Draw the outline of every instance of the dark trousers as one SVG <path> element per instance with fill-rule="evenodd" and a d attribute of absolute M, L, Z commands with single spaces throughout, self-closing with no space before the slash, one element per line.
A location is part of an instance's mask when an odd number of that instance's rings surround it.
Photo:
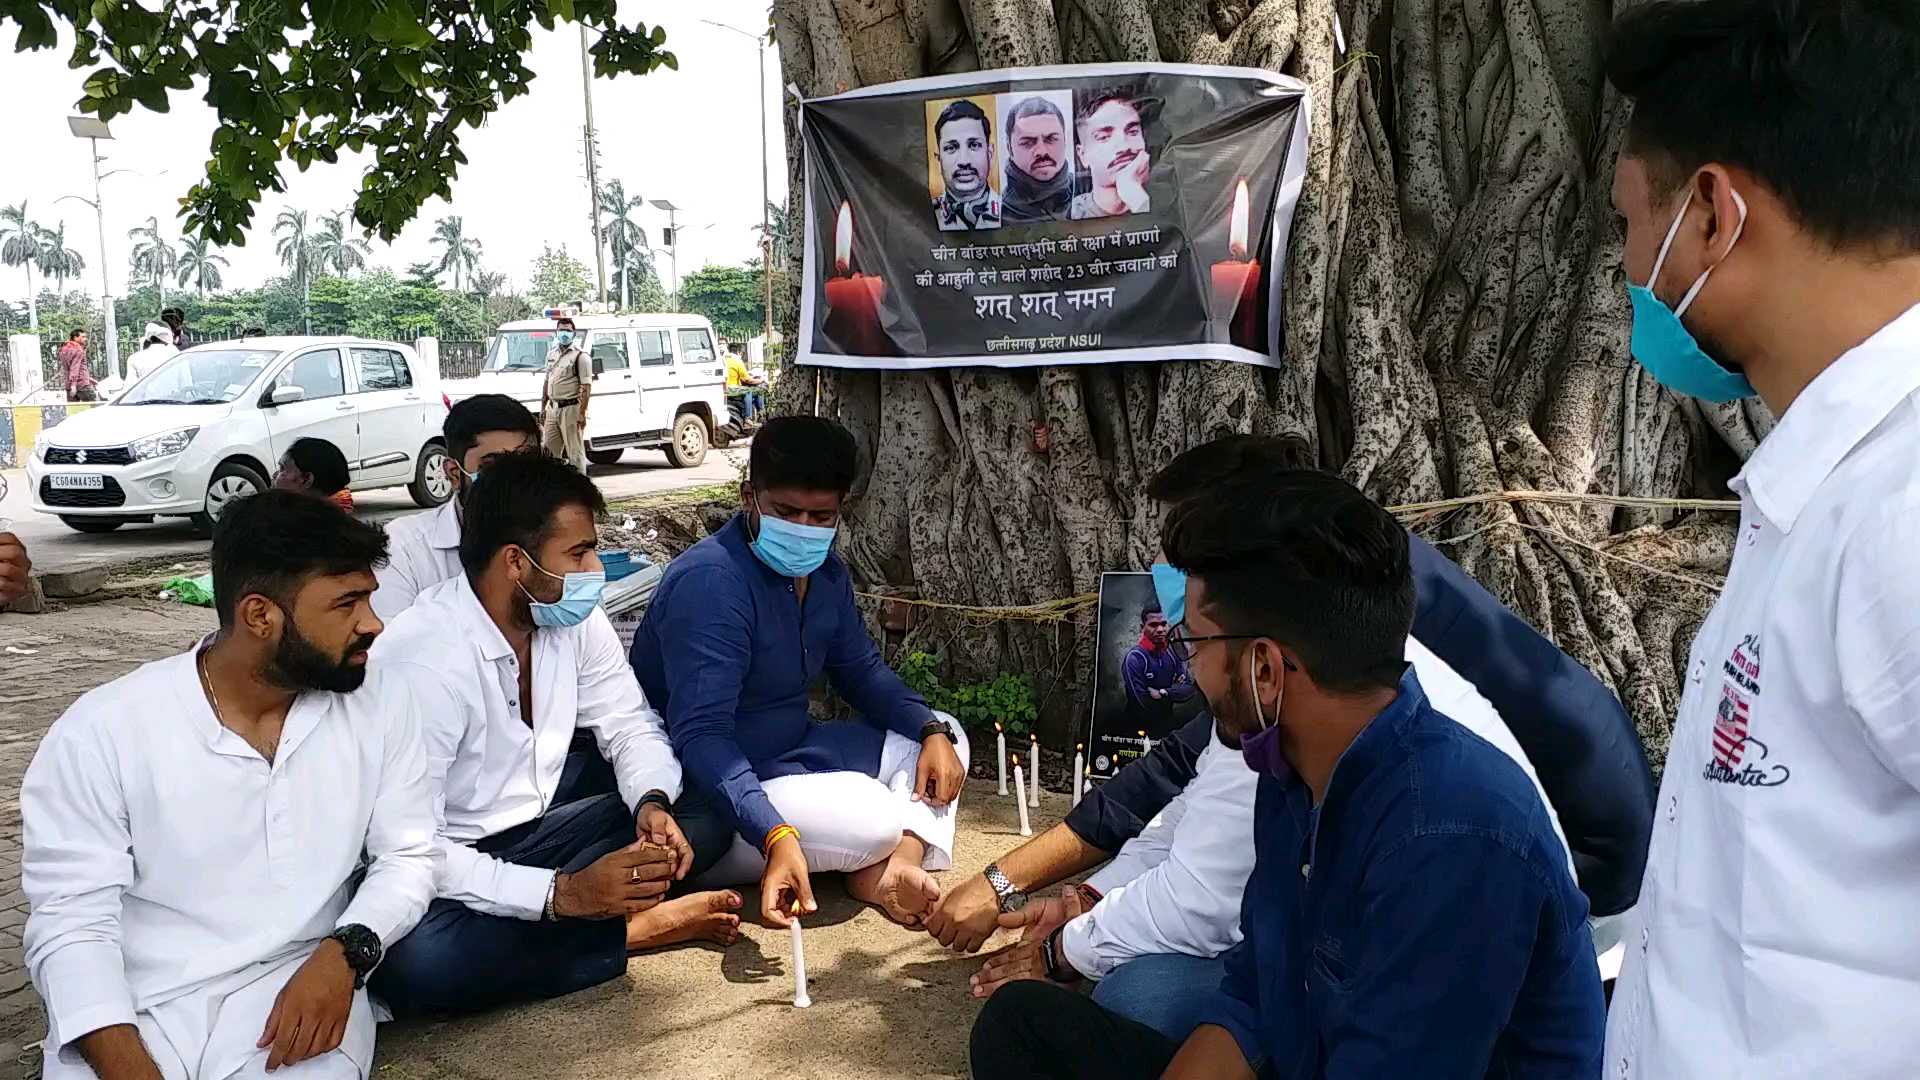
<path fill-rule="evenodd" d="M 1179 1049 L 1179 1045 L 1153 1029 L 1106 1011 L 1086 996 L 1057 984 L 1022 980 L 1002 987 L 991 997 L 978 1016 L 971 1033 L 969 1057 L 973 1080 L 1024 1080 L 1029 1077 L 1056 1080 L 1153 1080 L 1160 1077 Z"/>

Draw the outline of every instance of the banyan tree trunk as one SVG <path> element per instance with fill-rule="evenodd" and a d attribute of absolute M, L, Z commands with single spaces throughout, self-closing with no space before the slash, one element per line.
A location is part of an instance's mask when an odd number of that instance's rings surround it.
<path fill-rule="evenodd" d="M 1660 498 L 1725 496 L 1725 483 L 1771 422 L 1757 406 L 1704 406 L 1661 390 L 1630 358 L 1628 307 L 1608 186 L 1627 108 L 1600 71 L 1609 0 L 776 0 L 773 19 L 787 81 L 809 96 L 928 74 L 1023 65 L 1139 60 L 1260 66 L 1300 77 L 1312 90 L 1309 166 L 1286 265 L 1283 369 L 1205 362 L 893 373 L 794 368 L 782 382 L 782 408 L 837 416 L 857 434 L 869 463 L 843 550 L 866 587 L 904 589 L 925 600 L 989 607 L 1029 604 L 1093 591 L 1102 570 L 1143 569 L 1156 554 L 1158 513 L 1142 486 L 1176 452 L 1222 434 L 1297 432 L 1313 439 L 1320 459 L 1388 506 L 1523 490 Z M 1663 758 L 1680 666 L 1731 552 L 1731 514 L 1500 499 L 1410 521 L 1495 593 L 1620 693 L 1657 765 Z M 1086 713 L 1090 626 L 936 617 L 913 630 L 964 677 L 1016 670 L 1036 678 L 1054 739 Z M 796 110 L 787 108 L 792 205 L 802 189 Z"/>

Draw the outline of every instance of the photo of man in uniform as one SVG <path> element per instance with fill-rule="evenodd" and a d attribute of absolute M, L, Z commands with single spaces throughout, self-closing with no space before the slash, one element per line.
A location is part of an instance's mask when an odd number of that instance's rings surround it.
<path fill-rule="evenodd" d="M 1090 176 L 1091 190 L 1072 198 L 1071 218 L 1081 220 L 1150 212 L 1151 206 L 1146 186 L 1151 165 L 1140 101 L 1132 89 L 1120 87 L 1080 95 L 1075 135 L 1078 164 Z"/>
<path fill-rule="evenodd" d="M 1011 225 L 1067 219 L 1075 189 L 1076 171 L 1072 166 L 1072 146 L 1067 117 L 1072 108 L 1071 95 L 1063 91 L 1013 98 L 1011 106 L 1003 110 L 1001 125 L 1006 158 L 1002 192 L 1003 220 Z"/>
<path fill-rule="evenodd" d="M 969 99 L 958 99 L 944 105 L 933 125 L 932 134 L 940 169 L 941 189 L 932 202 L 940 230 L 946 231 L 993 229 L 1001 225 L 1002 201 L 989 182 L 995 166 L 992 124 L 979 104 Z"/>

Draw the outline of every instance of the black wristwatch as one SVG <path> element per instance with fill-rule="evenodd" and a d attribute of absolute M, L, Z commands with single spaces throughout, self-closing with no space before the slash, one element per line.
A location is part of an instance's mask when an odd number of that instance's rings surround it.
<path fill-rule="evenodd" d="M 920 740 L 924 742 L 928 737 L 938 734 L 947 737 L 951 743 L 957 747 L 958 741 L 951 726 L 945 721 L 934 716 L 924 723 L 920 731 Z"/>
<path fill-rule="evenodd" d="M 1063 951 L 1061 940 L 1064 927 L 1056 929 L 1043 940 L 1042 953 L 1046 977 L 1051 981 L 1058 983 L 1076 983 L 1083 977 L 1068 964 L 1063 963 Z"/>
<path fill-rule="evenodd" d="M 367 977 L 383 957 L 383 945 L 379 935 L 364 925 L 350 924 L 336 929 L 328 938 L 342 943 L 345 961 L 355 973 L 354 986 L 356 990 L 364 987 Z"/>
<path fill-rule="evenodd" d="M 671 801 L 664 791 L 658 789 L 654 789 L 645 794 L 639 801 L 635 808 L 635 817 L 649 804 L 656 804 L 664 810 L 671 811 Z"/>
<path fill-rule="evenodd" d="M 1004 914 L 1019 911 L 1025 907 L 1029 899 L 1027 894 L 1017 889 L 995 863 L 989 863 L 982 873 L 996 895 L 999 911 Z"/>

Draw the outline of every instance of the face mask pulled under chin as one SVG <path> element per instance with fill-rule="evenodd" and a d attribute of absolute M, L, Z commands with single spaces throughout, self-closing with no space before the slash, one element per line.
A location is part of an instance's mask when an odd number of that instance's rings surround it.
<path fill-rule="evenodd" d="M 1276 701 L 1274 719 L 1269 723 L 1259 696 L 1256 676 L 1258 651 L 1252 644 L 1248 648 L 1247 679 L 1249 699 L 1260 727 L 1258 731 L 1241 739 L 1241 751 L 1248 768 L 1258 773 L 1284 781 L 1292 777 L 1293 772 L 1284 755 L 1280 735 L 1279 714 L 1284 698 L 1284 680 L 1281 698 Z"/>
<path fill-rule="evenodd" d="M 1701 273 L 1675 308 L 1669 310 L 1652 291 L 1694 196 L 1690 187 L 1687 199 L 1669 227 L 1646 285 L 1629 285 L 1632 319 L 1631 351 L 1637 360 L 1663 385 L 1676 392 L 1710 402 L 1721 403 L 1754 396 L 1756 392 L 1744 374 L 1726 368 L 1707 354 L 1681 320 L 1705 285 L 1714 268 L 1709 267 Z M 1738 242 L 1748 214 L 1745 200 L 1736 192 L 1730 193 L 1741 215 L 1726 253 Z"/>

